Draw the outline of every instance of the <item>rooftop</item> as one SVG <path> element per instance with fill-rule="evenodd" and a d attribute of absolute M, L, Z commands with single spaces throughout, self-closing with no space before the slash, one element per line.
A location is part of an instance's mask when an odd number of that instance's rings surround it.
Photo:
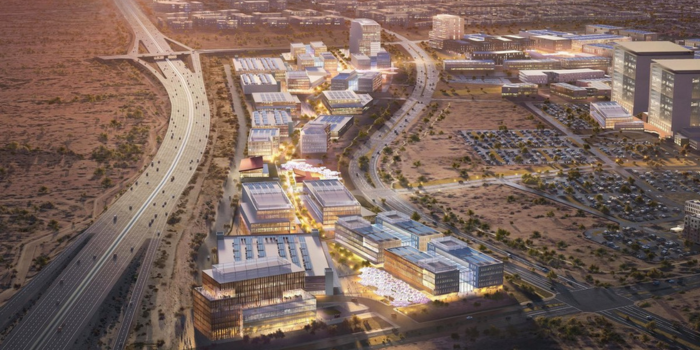
<path fill-rule="evenodd" d="M 330 101 L 351 101 L 355 102 L 359 101 L 358 95 L 354 92 L 350 90 L 334 90 L 330 91 L 322 91 L 323 96 Z"/>
<path fill-rule="evenodd" d="M 421 267 L 433 273 L 445 272 L 458 269 L 457 265 L 451 264 L 447 261 L 440 259 L 418 250 L 412 247 L 406 246 L 399 247 L 389 248 L 385 250 L 397 255 L 413 264 Z"/>
<path fill-rule="evenodd" d="M 292 204 L 278 182 L 255 182 L 253 183 L 244 183 L 242 184 L 244 192 L 248 193 L 249 197 L 253 203 L 254 207 L 258 210 L 292 209 Z"/>
<path fill-rule="evenodd" d="M 259 235 L 254 236 L 228 236 L 218 241 L 217 252 L 219 264 L 212 267 L 234 274 L 229 278 L 240 278 L 240 280 L 300 271 L 306 271 L 306 276 L 325 276 L 325 268 L 329 267 L 319 239 L 311 235 Z"/>
<path fill-rule="evenodd" d="M 409 233 L 419 236 L 440 235 L 439 232 L 416 221 L 410 219 L 406 214 L 396 211 L 385 211 L 387 212 L 382 212 L 377 215 L 377 220 L 383 224 L 385 222 Z"/>
<path fill-rule="evenodd" d="M 256 156 L 258 157 L 253 157 L 245 158 L 241 159 L 239 166 L 239 171 L 249 171 L 253 170 L 262 169 L 264 165 L 263 158 L 262 156 Z"/>
<path fill-rule="evenodd" d="M 429 244 L 446 252 L 453 257 L 470 265 L 483 266 L 502 264 L 501 261 L 488 255 L 471 248 L 464 242 L 452 237 L 444 237 L 431 240 Z"/>
<path fill-rule="evenodd" d="M 672 71 L 676 73 L 700 73 L 700 60 L 696 59 L 666 59 L 662 60 L 655 60 L 652 62 L 658 64 L 668 70 Z"/>
<path fill-rule="evenodd" d="M 253 112 L 252 121 L 252 127 L 271 126 L 284 126 L 293 121 L 288 112 L 284 110 L 274 109 L 267 109 L 265 110 L 257 110 Z"/>
<path fill-rule="evenodd" d="M 282 259 L 278 257 L 269 257 L 258 259 L 224 263 L 213 265 L 212 269 L 202 271 L 211 276 L 219 283 L 227 283 L 279 275 L 303 271 L 299 266 L 291 264 L 288 260 Z"/>
<path fill-rule="evenodd" d="M 667 41 L 632 41 L 630 42 L 621 42 L 617 44 L 618 47 L 637 54 L 658 54 L 662 53 L 677 54 L 682 54 L 692 52 L 692 51 L 674 43 Z"/>
<path fill-rule="evenodd" d="M 300 103 L 299 98 L 287 92 L 268 92 L 266 93 L 253 93 L 252 96 L 255 103 L 272 103 L 279 102 L 296 103 Z"/>
<path fill-rule="evenodd" d="M 591 110 L 597 110 L 601 112 L 606 118 L 628 118 L 632 115 L 624 108 L 616 102 L 611 101 L 609 102 L 591 102 Z"/>
<path fill-rule="evenodd" d="M 379 26 L 379 24 L 375 21 L 371 19 L 363 18 L 355 18 L 357 19 L 353 19 L 352 22 L 358 23 L 362 25 L 374 25 Z"/>
<path fill-rule="evenodd" d="M 274 129 L 268 128 L 252 128 L 249 133 L 248 142 L 265 142 L 269 141 L 273 138 L 281 136 L 279 129 L 273 128 Z"/>
<path fill-rule="evenodd" d="M 569 40 L 571 39 L 552 35 L 538 35 L 540 36 L 535 36 L 535 38 L 548 40 L 557 41 Z"/>
<path fill-rule="evenodd" d="M 335 179 L 324 180 L 304 181 L 304 189 L 312 196 L 317 199 L 320 204 L 324 207 L 355 206 L 361 206 L 355 198 L 339 180 Z"/>

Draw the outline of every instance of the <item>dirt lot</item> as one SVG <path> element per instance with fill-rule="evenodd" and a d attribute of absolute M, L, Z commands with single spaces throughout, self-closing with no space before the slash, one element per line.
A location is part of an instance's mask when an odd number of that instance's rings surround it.
<path fill-rule="evenodd" d="M 639 306 L 643 307 L 649 312 L 672 321 L 677 321 L 683 325 L 693 329 L 700 330 L 700 289 L 695 289 L 682 294 L 678 293 L 657 299 L 650 299 L 635 303 Z"/>
<path fill-rule="evenodd" d="M 523 166 L 486 166 L 480 158 L 463 140 L 456 132 L 464 130 L 497 130 L 501 125 L 511 129 L 536 129 L 539 121 L 527 119 L 530 113 L 523 108 L 505 100 L 478 100 L 474 101 L 446 101 L 438 102 L 433 117 L 429 114 L 431 110 L 427 110 L 423 117 L 417 119 L 409 128 L 405 134 L 405 138 L 399 138 L 392 146 L 395 155 L 399 155 L 400 161 L 389 159 L 382 166 L 383 170 L 391 169 L 395 179 L 398 169 L 411 185 L 421 181 L 426 182 L 460 178 L 460 171 L 465 170 L 471 179 L 488 174 L 515 172 L 522 169 L 542 171 L 547 167 Z M 449 110 L 449 114 L 444 114 L 444 120 L 439 120 L 441 111 Z M 420 141 L 411 140 L 412 135 L 419 135 Z M 461 164 L 456 169 L 452 166 L 456 163 Z M 463 161 L 465 156 L 469 157 L 470 161 Z"/>
<path fill-rule="evenodd" d="M 5 1 L 0 18 L 0 161 L 0 242 L 0 289 L 21 285 L 63 247 L 68 237 L 85 228 L 88 224 L 136 174 L 146 158 L 156 151 L 158 135 L 164 132 L 169 106 L 163 89 L 127 63 L 103 64 L 93 59 L 97 55 L 123 53 L 129 43 L 129 32 L 121 15 L 111 0 L 96 0 L 24 1 Z M 10 289 L 0 299 L 2 303 L 11 293 Z"/>
<path fill-rule="evenodd" d="M 588 276 L 590 282 L 598 281 L 614 284 L 620 282 L 609 272 L 614 271 L 620 272 L 620 265 L 625 264 L 627 272 L 632 267 L 643 269 L 651 267 L 641 261 L 589 241 L 584 238 L 583 232 L 593 227 L 604 227 L 611 222 L 588 214 L 583 215 L 573 208 L 559 204 L 505 185 L 474 186 L 474 187 L 446 190 L 428 195 L 411 195 L 407 197 L 426 211 L 434 214 L 435 220 L 444 220 L 445 212 L 456 226 L 467 231 L 475 231 L 477 227 L 489 232 L 492 241 L 512 251 L 520 251 L 520 256 L 527 256 L 553 268 L 558 275 L 571 275 L 578 280 L 584 280 Z M 505 231 L 500 244 L 497 233 L 500 228 Z M 590 271 L 591 264 L 599 267 L 599 273 Z"/>

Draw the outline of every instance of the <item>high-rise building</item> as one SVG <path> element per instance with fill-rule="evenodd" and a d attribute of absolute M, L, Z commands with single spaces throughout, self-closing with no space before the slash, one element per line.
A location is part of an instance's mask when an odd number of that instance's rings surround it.
<path fill-rule="evenodd" d="M 654 60 L 651 64 L 651 75 L 649 99 L 648 123 L 663 136 L 669 136 L 685 128 L 700 126 L 700 60 L 692 59 L 674 59 L 670 60 Z"/>
<path fill-rule="evenodd" d="M 432 18 L 433 22 L 432 29 L 429 33 L 429 42 L 431 47 L 442 49 L 443 45 L 442 44 L 444 40 L 460 40 L 464 34 L 464 19 L 460 16 L 445 14 L 438 14 Z"/>
<path fill-rule="evenodd" d="M 381 27 L 375 20 L 360 18 L 351 21 L 349 45 L 350 54 L 363 54 L 370 57 L 376 57 L 381 45 Z"/>
<path fill-rule="evenodd" d="M 649 110 L 650 67 L 653 59 L 693 59 L 693 51 L 671 42 L 661 41 L 649 42 L 638 41 L 640 42 L 621 42 L 616 45 L 613 57 L 613 83 L 612 100 L 617 102 L 635 116 Z"/>

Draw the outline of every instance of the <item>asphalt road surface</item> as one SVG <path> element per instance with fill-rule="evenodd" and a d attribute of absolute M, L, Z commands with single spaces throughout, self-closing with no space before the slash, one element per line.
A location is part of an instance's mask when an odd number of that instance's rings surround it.
<path fill-rule="evenodd" d="M 148 164 L 139 178 L 121 197 L 104 212 L 86 232 L 93 235 L 82 250 L 69 262 L 67 267 L 56 277 L 57 269 L 52 270 L 52 276 L 42 272 L 36 278 L 43 279 L 56 278 L 2 342 L 0 349 L 57 349 L 78 348 L 82 344 L 75 344 L 76 339 L 87 326 L 107 295 L 122 275 L 134 256 L 134 249 L 140 247 L 146 239 L 157 239 L 165 227 L 168 214 L 173 214 L 177 200 L 194 173 L 207 144 L 210 117 L 198 55 L 192 52 L 193 73 L 180 59 L 166 59 L 172 51 L 164 37 L 131 0 L 118 0 L 117 5 L 124 14 L 134 32 L 137 48 L 139 41 L 151 53 L 161 53 L 164 57 L 156 62 L 157 69 L 140 60 L 136 60 L 159 79 L 167 90 L 171 103 L 171 117 L 168 130 L 152 163 Z M 28 305 L 31 293 L 18 293 L 7 305 Z M 134 56 L 139 52 L 135 47 L 128 52 Z M 13 317 L 0 311 L 0 318 Z M 99 323 L 90 325 L 99 328 Z M 7 311 L 16 310 L 14 306 Z"/>

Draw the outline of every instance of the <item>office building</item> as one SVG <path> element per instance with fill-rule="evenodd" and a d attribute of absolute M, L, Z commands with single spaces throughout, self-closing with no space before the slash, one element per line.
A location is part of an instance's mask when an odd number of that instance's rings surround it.
<path fill-rule="evenodd" d="M 278 129 L 280 138 L 287 138 L 293 133 L 294 123 L 290 115 L 286 110 L 270 109 L 266 109 L 262 110 L 258 110 L 254 111 L 251 120 L 251 129 Z"/>
<path fill-rule="evenodd" d="M 613 59 L 613 89 L 611 99 L 636 116 L 643 112 L 649 112 L 649 99 L 651 63 L 653 59 L 693 59 L 693 52 L 678 45 L 670 42 L 658 41 L 654 42 L 624 42 L 616 44 Z"/>
<path fill-rule="evenodd" d="M 357 255 L 375 265 L 384 263 L 384 250 L 390 248 L 410 245 L 410 236 L 403 236 L 397 232 L 377 225 L 373 225 L 368 221 L 359 216 L 345 216 L 338 219 L 335 226 L 335 242 L 345 247 Z"/>
<path fill-rule="evenodd" d="M 241 184 L 243 189 L 239 208 L 239 212 L 241 225 L 239 227 L 243 234 L 249 234 L 256 235 L 260 234 L 293 233 L 296 219 L 294 215 L 294 210 L 293 205 L 280 185 L 276 182 L 253 182 Z"/>
<path fill-rule="evenodd" d="M 444 40 L 460 40 L 464 34 L 464 19 L 460 16 L 445 14 L 439 14 L 432 17 L 432 29 L 429 33 L 429 43 L 431 47 L 439 49 L 443 48 L 442 44 Z"/>
<path fill-rule="evenodd" d="M 521 70 L 519 73 L 519 79 L 523 82 L 542 85 L 552 83 L 569 83 L 584 79 L 596 79 L 605 77 L 605 72 L 601 70 L 585 69 L 572 69 L 568 70 Z"/>
<path fill-rule="evenodd" d="M 441 233 L 416 221 L 411 220 L 409 216 L 401 212 L 395 211 L 387 211 L 377 214 L 375 222 L 379 226 L 396 231 L 409 236 L 411 242 L 410 246 L 418 250 L 423 251 L 427 250 L 427 243 L 434 238 L 443 237 Z"/>
<path fill-rule="evenodd" d="M 299 99 L 288 92 L 275 92 L 273 93 L 254 93 L 252 94 L 254 105 L 256 110 L 271 109 L 281 109 L 285 110 L 293 117 L 297 117 L 300 115 L 301 107 L 301 103 Z"/>
<path fill-rule="evenodd" d="M 202 286 L 193 289 L 194 324 L 196 329 L 212 341 L 274 332 L 278 329 L 285 331 L 299 330 L 316 319 L 316 298 L 310 293 L 319 294 L 324 292 L 327 280 L 333 280 L 326 277 L 326 271 L 330 267 L 324 256 L 319 238 L 308 235 L 270 235 L 266 236 L 229 236 L 218 240 L 217 247 L 218 264 L 213 265 L 211 269 L 202 271 Z"/>
<path fill-rule="evenodd" d="M 239 176 L 241 179 L 248 178 L 269 178 L 269 168 L 268 164 L 264 163 L 262 156 L 255 156 L 257 157 L 242 158 L 239 164 Z"/>
<path fill-rule="evenodd" d="M 314 56 L 308 53 L 303 53 L 296 56 L 296 61 L 297 69 L 302 70 L 306 68 L 313 67 L 315 66 L 315 61 Z"/>
<path fill-rule="evenodd" d="M 297 59 L 295 58 L 302 54 L 306 54 L 307 52 L 306 46 L 302 43 L 290 43 L 290 53 L 292 57 L 292 58 Z"/>
<path fill-rule="evenodd" d="M 509 59 L 503 61 L 503 70 L 518 70 L 516 71 L 524 70 L 556 70 L 561 68 L 561 62 L 556 59 L 535 59 L 513 60 L 507 60 Z"/>
<path fill-rule="evenodd" d="M 468 75 L 473 72 L 487 72 L 494 71 L 496 65 L 494 61 L 490 59 L 486 60 L 444 60 L 443 63 L 444 70 L 450 73 L 457 74 L 464 74 Z"/>
<path fill-rule="evenodd" d="M 337 59 L 332 53 L 328 52 L 324 52 L 319 55 L 323 63 L 323 67 L 330 75 L 334 75 L 338 70 L 338 61 Z"/>
<path fill-rule="evenodd" d="M 322 91 L 322 102 L 330 114 L 335 115 L 355 115 L 362 114 L 365 106 L 367 104 L 361 97 L 351 90 L 336 90 L 332 91 Z"/>
<path fill-rule="evenodd" d="M 684 219 L 684 225 L 682 233 L 682 238 L 695 244 L 700 244 L 700 215 L 694 214 L 687 214 Z"/>
<path fill-rule="evenodd" d="M 318 57 L 323 53 L 328 51 L 327 46 L 321 41 L 313 41 L 315 42 L 310 42 L 309 46 L 310 48 L 310 53 L 317 57 Z"/>
<path fill-rule="evenodd" d="M 651 64 L 651 77 L 649 99 L 648 124 L 652 126 L 654 130 L 658 131 L 661 137 L 669 136 L 683 129 L 700 126 L 700 60 L 690 59 L 664 59 L 662 60 L 653 60 Z"/>
<path fill-rule="evenodd" d="M 358 70 L 370 70 L 371 68 L 371 60 L 369 56 L 362 54 L 351 54 L 351 63 L 354 68 Z"/>
<path fill-rule="evenodd" d="M 603 57 L 608 57 L 612 58 L 614 51 L 614 45 L 610 44 L 603 43 L 601 44 L 586 44 L 582 46 L 582 52 L 585 53 Z"/>
<path fill-rule="evenodd" d="M 428 253 L 444 257 L 459 266 L 460 270 L 460 284 L 459 293 L 465 293 L 470 292 L 476 289 L 499 287 L 503 284 L 504 268 L 503 262 L 468 246 L 465 242 L 453 237 L 444 237 L 431 240 L 428 244 Z"/>
<path fill-rule="evenodd" d="M 280 133 L 279 129 L 267 128 L 259 129 L 255 128 L 250 130 L 248 137 L 247 147 L 249 156 L 262 156 L 267 161 L 272 161 L 276 156 L 279 150 L 280 138 Z"/>
<path fill-rule="evenodd" d="M 586 34 L 609 34 L 614 30 L 625 29 L 622 27 L 609 25 L 597 24 L 590 24 L 585 26 Z"/>
<path fill-rule="evenodd" d="M 536 49 L 547 52 L 553 52 L 566 51 L 571 50 L 572 46 L 571 39 L 561 37 L 557 36 L 547 35 L 542 35 L 540 36 L 534 36 L 530 38 L 533 40 L 533 45 Z"/>
<path fill-rule="evenodd" d="M 584 99 L 588 98 L 588 91 L 585 87 L 581 87 L 567 83 L 552 83 L 550 86 L 550 91 L 554 94 L 572 99 Z"/>
<path fill-rule="evenodd" d="M 337 179 L 328 179 L 324 180 L 303 181 L 303 191 L 302 202 L 316 222 L 323 225 L 324 230 L 334 230 L 336 222 L 339 218 L 347 216 L 355 216 L 360 215 L 361 209 L 360 204 L 344 185 Z"/>
<path fill-rule="evenodd" d="M 333 115 L 319 115 L 312 123 L 324 123 L 330 125 L 330 140 L 335 140 L 342 136 L 352 125 L 352 122 L 354 118 L 353 116 Z"/>
<path fill-rule="evenodd" d="M 502 51 L 476 51 L 466 55 L 473 60 L 490 60 L 494 61 L 495 65 L 503 65 L 504 60 L 527 59 L 528 55 L 522 51 L 514 50 L 506 50 Z"/>
<path fill-rule="evenodd" d="M 409 246 L 404 246 L 385 249 L 384 254 L 384 270 L 396 277 L 404 281 L 415 288 L 425 291 L 435 296 L 459 292 L 460 276 L 460 272 L 457 265 L 446 260 L 426 253 Z"/>
<path fill-rule="evenodd" d="M 598 98 L 605 99 L 609 99 L 611 95 L 612 88 L 610 79 L 604 78 L 600 79 L 587 79 L 577 80 L 575 85 L 577 86 L 586 88 L 588 91 L 588 96 Z"/>
<path fill-rule="evenodd" d="M 351 54 L 363 54 L 369 57 L 376 57 L 381 45 L 381 28 L 378 23 L 370 19 L 360 18 L 351 20 L 349 44 L 349 50 Z"/>
<path fill-rule="evenodd" d="M 331 90 L 348 90 L 357 91 L 357 72 L 353 70 L 344 70 L 337 75 L 331 79 Z"/>
<path fill-rule="evenodd" d="M 585 68 L 603 70 L 607 70 L 611 65 L 612 60 L 610 57 L 596 56 L 589 56 L 587 57 L 568 57 L 559 59 L 560 63 L 562 69 L 578 69 Z"/>
<path fill-rule="evenodd" d="M 620 29 L 614 31 L 620 35 L 627 36 L 631 38 L 635 41 L 658 41 L 658 34 L 654 32 L 642 30 L 630 29 Z"/>
<path fill-rule="evenodd" d="M 286 74 L 286 83 L 287 91 L 291 93 L 301 93 L 308 92 L 311 88 L 311 81 L 306 71 L 288 71 Z"/>
<path fill-rule="evenodd" d="M 633 41 L 631 40 L 633 39 L 627 36 L 611 34 L 589 34 L 585 35 L 575 35 L 567 36 L 567 39 L 571 40 L 571 50 L 581 52 L 584 45 L 593 44 L 602 44 Z"/>
<path fill-rule="evenodd" d="M 355 91 L 362 93 L 369 93 L 374 92 L 380 90 L 382 86 L 382 82 L 383 78 L 381 73 L 377 71 L 367 71 L 363 72 L 360 72 L 357 77 L 357 87 Z"/>
<path fill-rule="evenodd" d="M 273 75 L 277 81 L 283 80 L 285 72 L 288 70 L 282 59 L 278 58 L 260 57 L 262 58 L 234 58 L 233 60 L 234 70 L 238 76 L 245 73 L 269 73 Z"/>
<path fill-rule="evenodd" d="M 328 149 L 328 145 L 330 138 L 330 127 L 328 124 L 322 123 L 309 122 L 304 126 L 300 132 L 299 143 L 299 151 L 302 156 L 313 154 L 325 154 Z"/>
<path fill-rule="evenodd" d="M 264 73 L 246 73 L 240 75 L 240 80 L 241 86 L 243 91 L 246 95 L 254 93 L 273 92 L 279 92 L 280 88 L 279 84 L 276 80 L 273 75 Z"/>
<path fill-rule="evenodd" d="M 700 200 L 687 200 L 686 202 L 685 200 L 684 213 L 687 215 L 700 215 Z"/>
<path fill-rule="evenodd" d="M 502 97 L 518 97 L 536 95 L 538 92 L 538 84 L 522 83 L 511 83 L 509 84 L 504 84 L 502 87 Z"/>
<path fill-rule="evenodd" d="M 376 68 L 379 69 L 388 69 L 392 68 L 391 55 L 390 53 L 385 50 L 386 49 L 381 48 L 377 54 L 376 61 Z"/>
<path fill-rule="evenodd" d="M 626 110 L 616 102 L 612 101 L 608 102 L 594 102 L 590 103 L 590 114 L 593 119 L 597 121 L 601 129 L 615 129 L 617 123 L 628 123 L 633 121 L 636 119 Z"/>

